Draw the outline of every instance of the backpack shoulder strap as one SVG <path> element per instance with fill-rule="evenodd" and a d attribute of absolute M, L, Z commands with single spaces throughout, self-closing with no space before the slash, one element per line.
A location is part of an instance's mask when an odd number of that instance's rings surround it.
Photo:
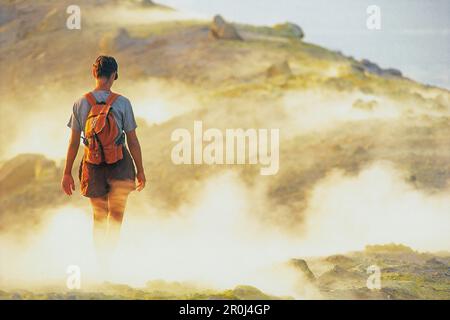
<path fill-rule="evenodd" d="M 88 102 L 91 107 L 97 104 L 97 103 L 96 99 L 92 93 L 93 92 L 89 92 L 84 95 Z"/>
<path fill-rule="evenodd" d="M 106 105 L 112 106 L 111 105 L 116 101 L 116 99 L 121 95 L 113 92 L 111 92 L 108 97 L 106 101 Z"/>

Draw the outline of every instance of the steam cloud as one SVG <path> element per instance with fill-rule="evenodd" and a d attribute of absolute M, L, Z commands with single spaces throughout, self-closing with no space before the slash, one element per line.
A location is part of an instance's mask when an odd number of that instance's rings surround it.
<path fill-rule="evenodd" d="M 169 215 L 159 212 L 149 204 L 130 205 L 125 217 L 120 245 L 111 266 L 110 273 L 99 279 L 92 243 L 91 218 L 84 210 L 68 207 L 56 208 L 43 229 L 33 231 L 33 235 L 27 242 L 20 245 L 10 237 L 3 236 L 1 240 L 1 271 L 3 284 L 50 282 L 64 284 L 67 265 L 80 265 L 84 282 L 105 280 L 139 286 L 152 279 L 163 279 L 171 281 L 190 281 L 206 287 L 225 289 L 240 284 L 253 285 L 268 293 L 280 295 L 289 295 L 299 298 L 319 298 L 318 290 L 303 280 L 299 273 L 287 266 L 284 262 L 294 257 L 318 256 L 363 249 L 366 244 L 383 244 L 387 242 L 400 242 L 421 250 L 448 250 L 450 241 L 450 219 L 447 213 L 450 208 L 450 197 L 444 194 L 426 195 L 414 189 L 405 182 L 399 172 L 388 163 L 380 162 L 364 170 L 357 176 L 346 176 L 337 170 L 331 173 L 313 188 L 306 213 L 306 221 L 300 228 L 305 231 L 296 235 L 288 234 L 257 219 L 255 213 L 265 207 L 264 190 L 247 188 L 233 172 L 227 172 L 208 180 L 192 205 L 180 208 L 176 214 Z"/>

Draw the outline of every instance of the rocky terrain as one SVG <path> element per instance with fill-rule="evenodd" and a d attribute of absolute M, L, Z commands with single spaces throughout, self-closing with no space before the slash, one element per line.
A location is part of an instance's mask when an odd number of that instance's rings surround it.
<path fill-rule="evenodd" d="M 405 246 L 392 244 L 388 245 L 369 246 L 363 251 L 320 258 L 312 258 L 307 261 L 297 259 L 294 263 L 301 261 L 302 267 L 296 266 L 299 272 L 306 274 L 309 284 L 317 287 L 321 294 L 314 298 L 329 299 L 450 299 L 450 254 L 441 254 L 419 253 Z M 223 291 L 203 288 L 188 282 L 170 282 L 162 280 L 148 281 L 145 287 L 134 287 L 106 282 L 102 284 L 81 290 L 73 290 L 49 288 L 41 288 L 34 290 L 0 291 L 0 299 L 222 299 L 233 300 L 260 299 L 264 300 L 279 299 L 294 299 L 289 296 L 276 296 L 267 294 L 252 286 L 240 285 L 232 289 Z M 374 265 L 379 266 L 381 273 L 381 289 L 369 289 L 366 283 L 370 273 L 367 272 L 368 267 Z"/>
<path fill-rule="evenodd" d="M 0 149 L 0 231 L 26 235 L 33 226 L 39 225 L 49 209 L 69 204 L 87 209 L 85 201 L 78 195 L 69 200 L 58 190 L 68 132 L 66 126 L 74 100 L 90 88 L 92 81 L 89 67 L 100 52 L 115 56 L 119 63 L 119 79 L 115 90 L 130 97 L 137 117 L 146 170 L 151 183 L 138 202 L 151 204 L 166 215 L 176 215 L 179 208 L 192 202 L 206 180 L 227 170 L 235 171 L 249 189 L 264 189 L 255 200 L 265 204 L 265 209 L 254 209 L 253 216 L 260 221 L 269 221 L 289 234 L 301 234 L 308 217 L 313 189 L 336 169 L 347 177 L 356 177 L 376 162 L 390 163 L 407 187 L 423 195 L 441 197 L 449 190 L 450 164 L 450 91 L 418 83 L 402 76 L 401 70 L 385 69 L 367 60 L 359 61 L 340 52 L 331 51 L 307 42 L 307 30 L 286 21 L 274 26 L 254 26 L 235 23 L 220 15 L 207 20 L 189 16 L 149 1 L 79 1 L 82 17 L 82 30 L 67 30 L 66 25 L 66 9 L 70 1 L 10 1 L 0 0 L 0 49 L 2 112 L 2 131 Z M 324 298 L 389 299 L 450 299 L 449 257 L 403 249 L 398 252 L 371 247 L 364 251 L 324 258 L 305 259 L 311 272 L 308 277 Z M 170 135 L 175 128 L 192 128 L 193 120 L 202 119 L 204 127 L 224 128 L 280 128 L 280 172 L 269 179 L 259 175 L 259 168 L 254 166 L 174 166 L 170 160 L 171 144 Z M 0 292 L 1 298 L 171 298 L 175 295 L 150 288 L 137 289 L 106 284 L 102 294 L 93 292 L 73 293 Z M 190 292 L 175 296 L 185 298 L 233 298 L 270 297 L 254 287 L 238 287 L 226 292 Z M 373 264 L 381 266 L 383 288 L 377 291 L 366 289 L 367 267 Z M 441 223 L 441 240 L 450 228 Z M 72 174 L 77 177 L 79 158 Z M 406 227 L 399 223 L 398 230 Z"/>

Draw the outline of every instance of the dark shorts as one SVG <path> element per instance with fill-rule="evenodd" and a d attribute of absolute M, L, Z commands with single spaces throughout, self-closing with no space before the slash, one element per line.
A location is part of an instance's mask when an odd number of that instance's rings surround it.
<path fill-rule="evenodd" d="M 82 160 L 79 169 L 79 176 L 81 188 L 81 195 L 91 198 L 102 197 L 108 194 L 111 189 L 112 184 L 117 181 L 123 181 L 122 186 L 126 185 L 130 192 L 135 189 L 135 181 L 136 173 L 133 161 L 131 156 L 127 149 L 123 146 L 123 158 L 114 164 L 106 164 L 106 163 L 95 165 Z"/>

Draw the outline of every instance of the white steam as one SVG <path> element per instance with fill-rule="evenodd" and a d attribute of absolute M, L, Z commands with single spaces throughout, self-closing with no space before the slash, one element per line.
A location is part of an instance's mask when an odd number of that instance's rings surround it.
<path fill-rule="evenodd" d="M 450 197 L 448 191 L 433 195 L 428 195 L 423 193 L 404 181 L 403 176 L 389 163 L 380 162 L 363 171 L 357 176 L 346 176 L 340 171 L 334 171 L 316 185 L 308 204 L 308 208 L 305 214 L 307 218 L 303 228 L 306 233 L 305 241 L 301 247 L 310 254 L 323 255 L 363 249 L 365 245 L 372 244 L 401 243 L 423 251 L 450 250 Z"/>
<path fill-rule="evenodd" d="M 349 121 L 359 121 L 371 119 L 386 119 L 388 120 L 398 118 L 404 110 L 404 108 L 387 98 L 376 96 L 367 95 L 359 92 L 351 93 L 332 91 L 305 90 L 307 91 L 295 91 L 287 92 L 283 98 L 283 104 L 285 112 L 290 116 L 293 128 L 292 132 L 324 131 Z M 373 105 L 373 109 L 365 109 L 355 107 L 355 103 L 359 100 L 363 104 Z"/>
<path fill-rule="evenodd" d="M 20 129 L 10 132 L 6 130 L 2 131 L 1 138 L 5 148 L 4 153 L 0 155 L 1 159 L 9 159 L 21 153 L 35 153 L 42 154 L 51 159 L 58 160 L 65 158 L 70 131 L 67 125 L 72 112 L 74 102 L 81 97 L 68 93 L 63 93 L 50 96 L 46 92 L 36 95 L 33 107 L 33 112 L 25 112 L 20 103 L 13 100 L 8 102 L 10 107 L 4 120 L 13 123 L 20 123 Z M 111 89 L 130 98 L 135 116 L 144 120 L 149 124 L 160 124 L 177 116 L 202 107 L 201 102 L 194 89 L 175 80 L 168 81 L 152 79 L 143 81 L 136 81 L 131 84 L 127 83 L 121 84 Z"/>
<path fill-rule="evenodd" d="M 258 210 L 271 210 L 266 203 L 264 190 L 246 187 L 234 173 L 227 173 L 212 178 L 206 182 L 194 205 L 181 208 L 177 213 L 167 213 L 166 217 L 149 206 L 133 205 L 141 194 L 135 194 L 131 196 L 122 231 L 121 241 L 108 275 L 99 276 L 92 244 L 92 223 L 89 214 L 79 209 L 64 207 L 55 210 L 53 218 L 24 245 L 17 244 L 12 238 L 3 237 L 0 241 L 2 285 L 16 285 L 29 282 L 48 282 L 65 284 L 67 265 L 80 265 L 84 282 L 108 280 L 140 287 L 147 281 L 157 279 L 172 281 L 191 281 L 206 287 L 225 289 L 240 284 L 254 285 L 265 292 L 278 295 L 290 295 L 298 298 L 319 297 L 316 289 L 303 280 L 298 272 L 286 266 L 285 262 L 292 258 L 333 254 L 363 249 L 366 244 L 403 243 L 421 251 L 450 250 L 450 198 L 447 194 L 425 195 L 404 182 L 401 175 L 388 163 L 378 163 L 355 176 L 346 176 L 340 171 L 332 172 L 313 188 L 305 214 L 306 219 L 300 229 L 304 231 L 294 235 L 283 232 L 276 226 L 263 223 L 257 217 Z"/>

